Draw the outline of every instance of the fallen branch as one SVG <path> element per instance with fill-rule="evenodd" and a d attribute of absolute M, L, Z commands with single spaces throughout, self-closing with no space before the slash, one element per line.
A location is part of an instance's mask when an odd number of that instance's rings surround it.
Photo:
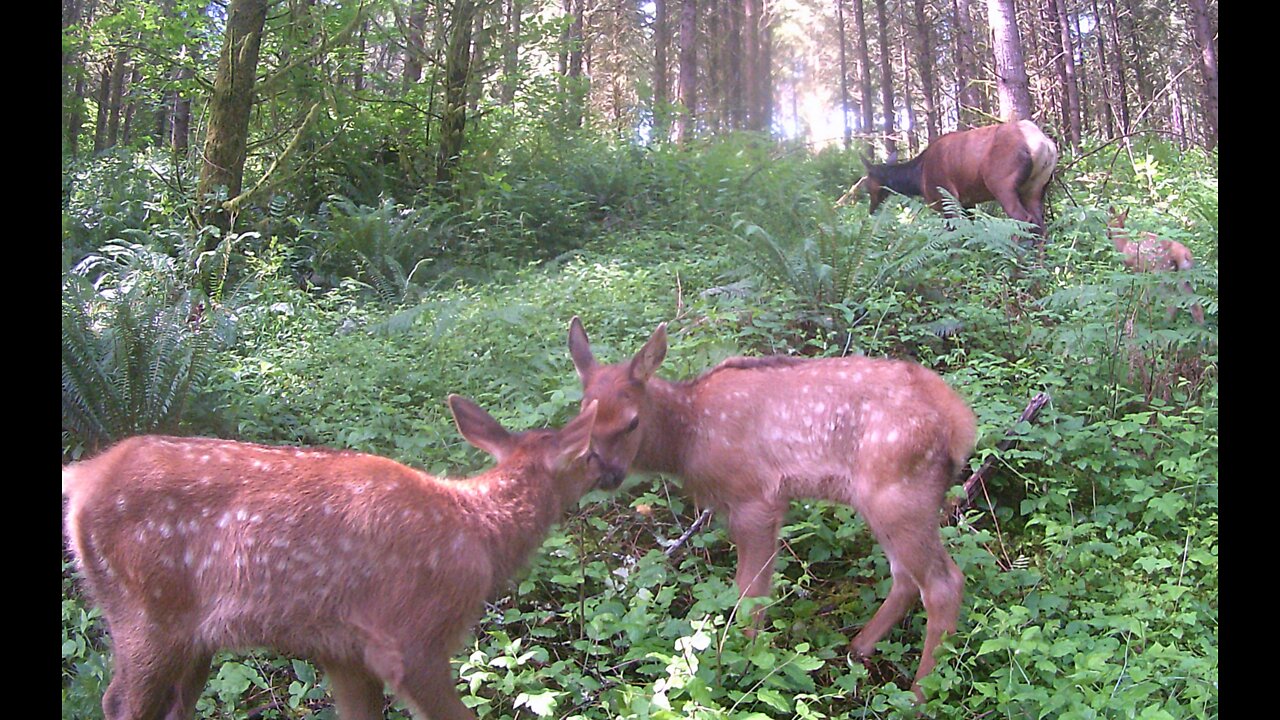
<path fill-rule="evenodd" d="M 671 545 L 664 551 L 664 555 L 669 558 L 691 537 L 708 521 L 713 513 L 713 509 L 705 509 L 688 529 Z"/>
<path fill-rule="evenodd" d="M 866 176 L 864 176 L 851 186 L 836 202 L 834 207 L 838 208 L 857 200 Z"/>
<path fill-rule="evenodd" d="M 952 501 L 945 509 L 945 517 L 950 521 L 958 519 L 963 512 L 968 509 L 976 497 L 979 485 L 985 495 L 985 481 L 994 467 L 998 455 L 1011 447 L 1017 440 L 1014 429 L 1006 431 L 1005 439 L 997 444 L 996 451 L 988 456 L 981 465 L 964 483 L 965 496 Z M 1047 393 L 1041 392 L 1034 397 L 1018 418 L 1018 422 L 1031 422 L 1051 399 Z"/>

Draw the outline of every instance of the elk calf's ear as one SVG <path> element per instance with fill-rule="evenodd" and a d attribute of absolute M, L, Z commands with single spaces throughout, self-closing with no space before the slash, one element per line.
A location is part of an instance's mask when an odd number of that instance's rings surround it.
<path fill-rule="evenodd" d="M 654 373 L 665 357 L 667 346 L 666 322 L 663 322 L 656 328 L 647 342 L 631 361 L 629 373 L 632 379 L 641 382 L 646 382 Z"/>
<path fill-rule="evenodd" d="M 575 316 L 571 319 L 569 338 L 569 348 L 571 357 L 581 381 L 585 384 L 589 376 L 597 364 L 591 351 L 589 341 L 580 318 Z"/>
<path fill-rule="evenodd" d="M 592 400 L 582 412 L 560 430 L 557 436 L 558 449 L 553 462 L 553 469 L 558 472 L 566 469 L 573 463 L 587 456 L 591 448 L 590 442 L 599 401 Z"/>
<path fill-rule="evenodd" d="M 509 455 L 515 444 L 514 437 L 483 409 L 469 399 L 452 393 L 448 398 L 449 405 L 459 431 L 468 442 L 477 448 L 491 455 L 500 463 Z"/>

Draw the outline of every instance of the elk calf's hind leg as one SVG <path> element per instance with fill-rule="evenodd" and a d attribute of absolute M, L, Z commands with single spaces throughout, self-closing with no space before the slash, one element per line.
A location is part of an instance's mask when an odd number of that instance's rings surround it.
<path fill-rule="evenodd" d="M 884 603 L 850 645 L 851 652 L 863 657 L 871 655 L 877 642 L 902 619 L 918 598 L 923 601 L 927 617 L 925 641 L 914 687 L 919 695 L 918 682 L 935 667 L 934 652 L 945 634 L 955 633 L 963 595 L 964 576 L 943 546 L 939 529 L 938 506 L 940 499 L 925 501 L 893 488 L 868 498 L 862 513 L 889 560 L 894 583 Z"/>
<path fill-rule="evenodd" d="M 434 654 L 420 656 L 407 667 L 403 681 L 395 689 L 397 695 L 408 700 L 419 716 L 433 720 L 474 720 L 475 716 L 462 702 L 459 697 L 451 674 L 447 655 Z"/>
<path fill-rule="evenodd" d="M 342 720 L 382 720 L 384 702 L 383 683 L 380 679 L 361 668 L 339 665 L 324 665 L 328 676 L 335 705 Z"/>

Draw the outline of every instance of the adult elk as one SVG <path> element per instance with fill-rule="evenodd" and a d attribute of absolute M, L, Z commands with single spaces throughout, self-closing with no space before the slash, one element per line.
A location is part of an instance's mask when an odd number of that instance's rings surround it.
<path fill-rule="evenodd" d="M 1137 273 L 1151 273 L 1189 271 L 1194 267 L 1194 260 L 1189 250 L 1182 244 L 1176 241 L 1162 239 L 1152 232 L 1144 232 L 1142 240 L 1132 241 L 1125 226 L 1129 209 L 1120 212 L 1111 207 L 1107 232 L 1118 252 L 1122 253 L 1124 265 L 1131 271 Z M 1193 304 L 1188 310 L 1196 324 L 1204 324 L 1203 309 L 1199 304 Z M 1184 279 L 1177 283 L 1178 289 L 1187 294 L 1194 294 L 1190 284 Z M 1177 305 L 1170 305 L 1166 310 L 1167 318 L 1171 320 L 1177 313 Z"/>
<path fill-rule="evenodd" d="M 693 380 L 672 383 L 654 376 L 667 350 L 665 323 L 660 326 L 630 361 L 604 366 L 594 358 L 581 321 L 574 317 L 569 332 L 569 351 L 583 386 L 583 403 L 598 405 L 593 446 L 605 467 L 618 474 L 630 470 L 663 472 L 683 477 L 685 490 L 699 503 L 723 511 L 739 559 L 735 578 L 742 597 L 768 596 L 781 524 L 791 499 L 814 498 L 849 504 L 861 514 L 889 558 L 893 582 L 885 602 L 849 645 L 852 652 L 864 658 L 919 598 L 927 613 L 926 638 L 913 689 L 923 699 L 918 683 L 935 665 L 934 652 L 943 636 L 956 630 L 965 578 L 943 546 L 939 528 L 943 496 L 975 446 L 975 416 L 962 399 L 938 375 L 914 363 L 858 357 L 811 359 L 776 357 L 728 359 Z"/>
<path fill-rule="evenodd" d="M 459 431 L 470 443 L 497 458 L 497 466 L 470 479 L 442 480 L 382 457 L 346 451 L 276 447 L 212 439 L 144 436 L 124 440 L 95 458 L 63 467 L 63 492 L 69 500 L 65 527 L 89 590 L 102 608 L 114 645 L 115 671 L 102 703 L 107 720 L 192 717 L 216 650 L 264 646 L 317 661 L 327 673 L 342 720 L 382 718 L 384 682 L 421 717 L 446 720 L 474 719 L 457 695 L 448 661 L 483 610 L 483 602 L 521 566 L 569 505 L 594 486 L 617 487 L 623 475 L 602 472 L 590 449 L 596 409 L 592 404 L 562 429 L 509 433 L 479 406 L 457 395 L 448 400 Z"/>
<path fill-rule="evenodd" d="M 875 212 L 890 190 L 904 195 L 921 196 L 937 211 L 943 212 L 941 188 L 949 193 L 965 208 L 971 208 L 978 203 L 997 199 L 1009 218 L 1033 224 L 1039 237 L 1044 238 L 1044 196 L 1058 159 L 1057 146 L 1033 122 L 1021 120 L 1013 122 L 945 134 L 938 138 L 911 161 L 899 164 L 876 165 L 866 158 L 866 177 L 859 183 L 870 198 L 870 212 Z"/>

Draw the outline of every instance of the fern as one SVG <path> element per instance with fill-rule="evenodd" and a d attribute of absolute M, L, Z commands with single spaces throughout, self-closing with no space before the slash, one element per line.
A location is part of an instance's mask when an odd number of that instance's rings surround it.
<path fill-rule="evenodd" d="M 78 264 L 64 281 L 62 303 L 62 390 L 63 426 L 71 446 L 92 449 L 132 434 L 176 431 L 192 384 L 203 379 L 208 368 L 209 340 L 203 306 L 185 286 L 172 258 L 135 245 L 116 242 Z"/>

